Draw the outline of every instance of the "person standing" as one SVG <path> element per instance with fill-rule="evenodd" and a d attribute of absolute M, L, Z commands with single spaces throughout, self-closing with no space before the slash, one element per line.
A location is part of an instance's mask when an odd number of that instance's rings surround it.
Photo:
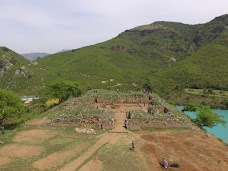
<path fill-rule="evenodd" d="M 115 120 L 116 119 L 112 118 L 112 123 L 113 129 L 115 126 Z"/>
<path fill-rule="evenodd" d="M 121 113 L 122 115 L 124 110 L 122 109 L 121 109 Z"/>
<path fill-rule="evenodd" d="M 3 120 L 1 118 L 0 123 L 0 127 L 3 135 L 5 132 L 3 124 Z"/>
<path fill-rule="evenodd" d="M 164 168 L 168 168 L 168 161 L 164 159 L 163 160 L 163 164 Z"/>
<path fill-rule="evenodd" d="M 5 130 L 3 125 L 1 125 L 1 128 L 2 134 L 5 134 Z"/>

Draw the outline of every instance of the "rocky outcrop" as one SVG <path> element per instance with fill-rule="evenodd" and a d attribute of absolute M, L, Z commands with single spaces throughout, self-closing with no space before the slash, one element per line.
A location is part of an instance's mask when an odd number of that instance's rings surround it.
<path fill-rule="evenodd" d="M 227 31 L 228 30 L 228 26 L 226 26 L 223 28 Z"/>
<path fill-rule="evenodd" d="M 136 50 L 129 49 L 121 45 L 116 45 L 112 47 L 112 50 L 119 51 L 126 52 L 131 54 L 136 53 Z"/>
<path fill-rule="evenodd" d="M 29 70 L 24 66 L 20 67 L 20 69 L 16 70 L 14 74 L 14 77 L 27 77 L 27 78 L 31 77 L 32 72 Z"/>
<path fill-rule="evenodd" d="M 0 60 L 0 77 L 3 77 L 4 73 L 5 73 L 9 70 L 10 70 L 11 67 L 16 63 L 14 59 L 11 57 L 6 55 L 2 55 L 2 58 Z"/>

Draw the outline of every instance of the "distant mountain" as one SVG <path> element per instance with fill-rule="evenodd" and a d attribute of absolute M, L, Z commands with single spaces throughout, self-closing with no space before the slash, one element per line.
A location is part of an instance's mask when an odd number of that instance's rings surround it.
<path fill-rule="evenodd" d="M 63 49 L 59 52 L 66 52 L 72 50 L 70 49 Z"/>
<path fill-rule="evenodd" d="M 27 53 L 25 54 L 21 54 L 22 56 L 31 61 L 38 59 L 36 58 L 40 58 L 50 55 L 47 53 Z"/>

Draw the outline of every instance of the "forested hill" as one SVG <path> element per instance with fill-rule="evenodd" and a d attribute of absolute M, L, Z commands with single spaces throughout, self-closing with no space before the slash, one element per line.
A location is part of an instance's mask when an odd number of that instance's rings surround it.
<path fill-rule="evenodd" d="M 116 37 L 108 41 L 94 45 L 61 53 L 53 54 L 38 60 L 36 65 L 29 65 L 27 69 L 33 73 L 28 78 L 15 81 L 13 85 L 15 91 L 22 92 L 33 92 L 40 87 L 50 82 L 64 79 L 75 81 L 88 88 L 101 88 L 136 89 L 141 88 L 147 79 L 149 79 L 154 89 L 163 94 L 167 93 L 179 86 L 183 88 L 200 86 L 201 87 L 214 87 L 228 89 L 227 77 L 228 75 L 226 67 L 228 59 L 228 40 L 227 35 L 228 19 L 228 15 L 224 15 L 214 19 L 206 24 L 191 25 L 171 22 L 157 22 L 127 30 Z M 24 88 L 23 83 L 29 85 Z"/>

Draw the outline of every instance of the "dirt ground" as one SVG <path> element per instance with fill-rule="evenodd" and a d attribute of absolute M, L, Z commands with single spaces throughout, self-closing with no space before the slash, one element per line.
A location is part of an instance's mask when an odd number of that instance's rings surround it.
<path fill-rule="evenodd" d="M 205 133 L 201 132 L 189 131 L 156 131 L 149 133 L 141 132 L 142 135 L 137 134 L 129 132 L 132 136 L 132 138 L 135 138 L 137 142 L 137 148 L 140 148 L 142 154 L 147 162 L 149 167 L 153 170 L 164 170 L 160 164 L 163 158 L 169 161 L 170 164 L 174 163 L 178 163 L 181 167 L 177 170 L 196 171 L 212 171 L 217 170 L 226 171 L 228 167 L 228 146 L 225 145 L 212 135 L 208 137 Z M 142 107 L 134 103 L 132 104 L 121 104 L 114 109 L 107 107 L 115 112 L 116 122 L 113 132 L 116 130 L 118 131 L 127 131 L 123 127 L 123 123 L 125 118 L 124 113 L 127 111 L 141 108 Z M 168 170 L 175 170 L 178 168 L 172 168 L 170 166 Z M 95 107 L 101 107 L 98 103 Z M 146 111 L 146 108 L 142 108 L 142 110 Z M 113 140 L 112 143 L 116 143 Z M 121 111 L 125 111 L 122 113 Z"/>
<path fill-rule="evenodd" d="M 144 135 L 140 137 L 148 142 L 141 147 L 144 153 L 148 155 L 148 164 L 152 166 L 158 170 L 162 170 L 162 169 L 159 163 L 164 158 L 170 162 L 168 163 L 180 163 L 180 170 L 199 171 L 213 171 L 215 170 L 226 171 L 228 166 L 228 147 L 226 146 L 213 136 L 208 137 L 202 133 L 198 133 L 191 131 L 172 132 L 159 132 L 151 133 L 151 135 Z M 174 170 L 177 168 L 170 168 L 170 170 Z"/>
<path fill-rule="evenodd" d="M 58 167 L 58 165 L 60 165 L 69 159 L 75 152 L 85 148 L 87 146 L 83 144 L 78 144 L 78 145 L 71 149 L 70 149 L 63 151 L 55 152 L 44 158 L 37 161 L 33 164 L 34 167 L 40 170 L 44 170 L 51 169 Z"/>
<path fill-rule="evenodd" d="M 101 171 L 103 168 L 103 164 L 100 160 L 96 159 L 94 160 L 92 160 L 90 161 L 80 169 L 78 170 L 81 171 L 92 171 L 90 170 L 97 171 Z"/>
<path fill-rule="evenodd" d="M 3 165 L 10 163 L 12 159 L 8 157 L 0 157 L 0 166 Z"/>
<path fill-rule="evenodd" d="M 28 158 L 34 156 L 40 155 L 43 151 L 43 148 L 39 146 L 28 145 L 14 144 L 8 144 L 10 145 L 6 145 L 0 148 L 0 156 L 15 157 L 24 158 Z"/>
<path fill-rule="evenodd" d="M 65 144 L 75 141 L 73 137 L 59 137 L 55 138 L 56 132 L 42 128 L 36 127 L 30 130 L 21 131 L 13 138 L 13 142 L 0 147 L 0 170 L 7 170 L 7 166 L 12 166 L 14 159 L 30 159 L 35 156 L 34 162 L 28 163 L 29 167 L 35 170 L 64 170 L 69 171 L 74 170 L 87 171 L 101 171 L 105 168 L 105 162 L 96 158 L 97 152 L 105 146 L 111 147 L 117 145 L 122 145 L 128 150 L 132 139 L 136 140 L 136 151 L 134 154 L 138 161 L 141 161 L 147 165 L 145 170 L 152 170 L 157 171 L 164 170 L 159 163 L 164 158 L 170 163 L 178 163 L 181 168 L 172 168 L 170 167 L 166 170 L 195 171 L 227 171 L 228 165 L 228 146 L 225 145 L 212 135 L 208 137 L 205 133 L 188 130 L 181 130 L 151 131 L 153 132 L 145 131 L 132 132 L 125 129 L 123 125 L 125 118 L 125 111 L 142 108 L 136 104 L 120 104 L 114 109 L 109 109 L 115 111 L 115 126 L 113 130 L 99 135 L 95 135 L 98 139 L 93 145 L 88 147 L 82 142 L 68 149 L 62 150 L 57 149 L 48 155 L 43 155 L 43 152 L 48 149 L 41 146 L 43 142 L 47 142 L 51 145 L 55 146 L 62 145 L 63 148 Z M 39 125 L 44 123 L 47 119 L 36 119 L 26 124 Z M 74 154 L 83 149 L 85 150 L 76 158 Z M 101 104 L 96 104 L 96 107 L 101 107 Z"/>
<path fill-rule="evenodd" d="M 16 136 L 14 137 L 13 141 L 16 142 L 25 142 L 29 143 L 38 144 L 42 143 L 46 140 L 49 139 L 54 136 L 53 132 L 46 130 L 40 130 L 36 129 L 38 130 L 30 130 L 21 132 Z"/>

